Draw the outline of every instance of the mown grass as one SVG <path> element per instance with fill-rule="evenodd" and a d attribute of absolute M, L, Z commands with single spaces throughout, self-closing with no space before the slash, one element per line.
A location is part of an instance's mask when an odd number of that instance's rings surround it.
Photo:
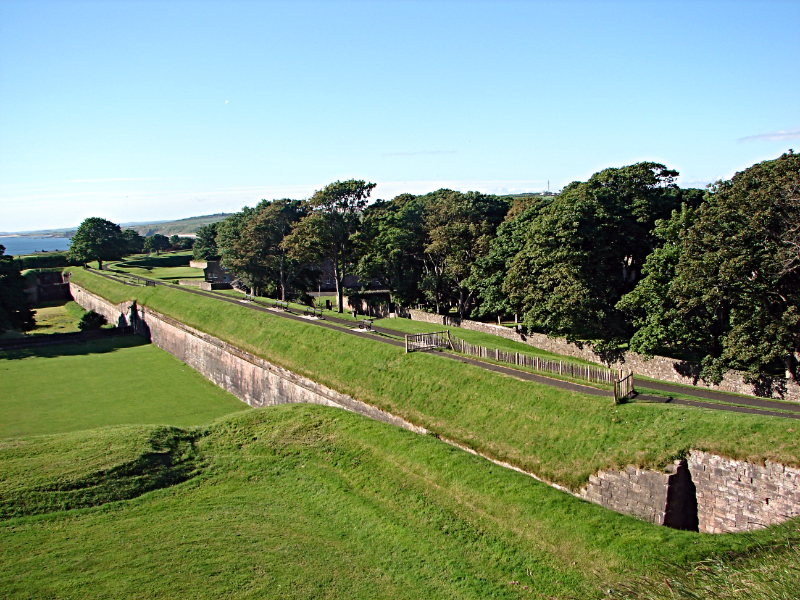
<path fill-rule="evenodd" d="M 34 310 L 34 315 L 36 326 L 29 334 L 70 333 L 79 331 L 78 324 L 85 311 L 82 307 L 73 301 L 57 301 L 38 306 Z"/>
<path fill-rule="evenodd" d="M 112 262 L 106 266 L 110 269 L 144 277 L 163 280 L 169 282 L 176 282 L 180 279 L 204 279 L 204 269 L 189 267 L 189 262 L 191 258 L 191 251 L 176 251 L 157 255 L 136 255 L 121 261 Z M 89 264 L 96 267 L 96 263 Z"/>
<path fill-rule="evenodd" d="M 185 427 L 199 425 L 231 412 L 247 409 L 246 405 L 170 355 L 137 336 L 129 336 L 72 344 L 66 344 L 0 353 L 0 438 L 81 430 L 102 426 L 130 424 L 161 424 Z"/>
<path fill-rule="evenodd" d="M 800 464 L 800 451 L 793 423 L 779 418 L 658 404 L 631 404 L 615 406 L 609 399 L 568 392 L 495 374 L 429 353 L 404 354 L 403 349 L 331 330 L 168 288 L 135 288 L 123 286 L 81 270 L 74 270 L 72 281 L 114 302 L 131 299 L 227 341 L 283 367 L 424 426 L 435 433 L 576 490 L 597 470 L 634 464 L 650 468 L 662 467 L 692 448 L 756 462 L 767 459 L 793 465 Z"/>
<path fill-rule="evenodd" d="M 255 410 L 222 419 L 203 429 L 182 433 L 193 440 L 193 464 L 201 465 L 196 476 L 180 484 L 166 480 L 161 488 L 123 502 L 98 496 L 96 507 L 64 513 L 53 504 L 48 515 L 7 519 L 0 523 L 0 595 L 5 597 L 202 598 L 325 598 L 329 599 L 424 598 L 602 598 L 610 588 L 615 596 L 630 580 L 659 582 L 653 570 L 666 560 L 686 568 L 712 556 L 734 552 L 742 556 L 775 538 L 770 530 L 748 535 L 711 536 L 654 526 L 595 506 L 451 447 L 430 436 L 421 436 L 338 409 L 299 405 Z M 1 489 L 45 488 L 63 480 L 87 480 L 116 466 L 134 464 L 151 450 L 151 430 L 119 429 L 87 432 L 83 435 L 0 443 L 0 464 L 18 463 L 17 469 L 0 469 Z M 32 484 L 25 481 L 25 460 L 46 467 L 49 455 L 57 461 Z M 127 470 L 104 480 L 124 489 Z M 780 536 L 796 542 L 797 534 L 787 529 Z M 110 457 L 102 457 L 101 448 L 111 446 Z"/>

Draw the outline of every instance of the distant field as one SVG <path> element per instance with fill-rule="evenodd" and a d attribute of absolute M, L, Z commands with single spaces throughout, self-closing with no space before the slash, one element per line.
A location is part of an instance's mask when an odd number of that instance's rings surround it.
<path fill-rule="evenodd" d="M 35 349 L 0 352 L 0 438 L 73 431 L 113 425 L 164 424 L 184 427 L 204 424 L 222 415 L 247 409 L 246 405 L 170 355 L 135 335 L 78 344 L 58 345 Z"/>

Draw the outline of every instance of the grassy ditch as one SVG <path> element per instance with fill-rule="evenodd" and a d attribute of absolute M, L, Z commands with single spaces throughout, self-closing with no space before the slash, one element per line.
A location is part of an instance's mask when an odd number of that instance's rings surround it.
<path fill-rule="evenodd" d="M 148 343 L 138 335 L 71 344 L 64 344 L 21 350 L 0 352 L 0 438 L 83 430 L 102 426 L 152 424 L 183 426 L 199 425 L 229 413 L 247 409 L 246 405 L 167 353 Z"/>
<path fill-rule="evenodd" d="M 800 464 L 800 450 L 792 424 L 778 418 L 658 404 L 631 404 L 616 406 L 608 399 L 560 390 L 499 375 L 428 353 L 404 354 L 402 349 L 331 330 L 258 312 L 239 306 L 165 287 L 139 288 L 124 286 L 79 269 L 74 271 L 72 281 L 114 302 L 135 299 L 139 303 L 216 336 L 279 365 L 407 419 L 443 436 L 573 489 L 580 487 L 596 470 L 633 464 L 651 468 L 660 468 L 692 448 L 753 461 L 771 460 L 794 465 Z"/>
<path fill-rule="evenodd" d="M 746 555 L 758 566 L 760 559 L 752 553 L 775 540 L 774 529 L 747 535 L 712 536 L 666 529 L 607 511 L 440 442 L 346 412 L 319 406 L 280 406 L 227 417 L 197 431 L 129 429 L 93 430 L 78 436 L 56 436 L 0 444 L 0 483 L 4 490 L 52 486 L 54 482 L 83 481 L 101 472 L 119 474 L 86 491 L 85 504 L 104 506 L 0 521 L 1 596 L 8 597 L 199 598 L 251 598 L 398 599 L 439 598 L 484 599 L 605 598 L 610 589 L 615 598 L 633 581 L 659 586 L 658 566 L 668 561 L 687 571 L 713 556 Z M 154 434 L 194 440 L 185 463 L 204 466 L 200 474 L 178 485 L 162 486 L 128 501 L 109 504 L 103 494 L 110 485 L 135 488 L 135 472 L 115 468 L 135 463 L 152 450 Z M 799 536 L 795 530 L 779 530 L 782 541 L 795 544 Z M 30 467 L 44 470 L 36 482 L 26 482 L 24 474 Z M 725 588 L 717 588 L 715 598 L 727 598 Z"/>

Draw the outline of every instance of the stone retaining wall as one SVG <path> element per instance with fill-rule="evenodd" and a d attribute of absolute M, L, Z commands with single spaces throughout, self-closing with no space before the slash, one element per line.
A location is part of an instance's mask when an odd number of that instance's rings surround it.
<path fill-rule="evenodd" d="M 105 316 L 110 322 L 133 325 L 137 333 L 145 335 L 157 346 L 171 354 L 241 400 L 254 407 L 269 406 L 288 403 L 311 403 L 342 408 L 419 433 L 426 433 L 425 429 L 289 371 L 229 344 L 215 337 L 199 331 L 133 302 L 127 302 L 116 305 L 71 283 L 70 288 L 76 302 Z"/>
<path fill-rule="evenodd" d="M 645 470 L 631 466 L 620 472 L 612 470 L 602 471 L 592 476 L 586 487 L 575 495 L 593 503 L 658 524 L 715 533 L 752 530 L 800 515 L 800 470 L 768 462 L 765 467 L 693 450 L 687 460 L 675 462 L 665 473 Z M 76 302 L 103 315 L 111 322 L 122 326 L 130 324 L 157 345 L 251 406 L 268 406 L 287 403 L 312 403 L 342 408 L 422 434 L 427 430 L 271 363 L 207 334 L 132 302 L 115 305 L 71 283 L 70 288 Z M 498 460 L 485 457 L 498 464 L 519 470 Z"/>
<path fill-rule="evenodd" d="M 778 378 L 772 380 L 761 386 L 744 383 L 743 373 L 736 371 L 729 371 L 719 386 L 705 383 L 699 379 L 699 365 L 692 363 L 655 355 L 651 360 L 646 360 L 641 356 L 632 352 L 625 352 L 619 361 L 612 362 L 608 366 L 632 371 L 637 374 L 666 382 L 697 386 L 713 390 L 743 394 L 758 397 L 770 397 L 800 402 L 800 386 L 793 382 Z M 524 343 L 542 350 L 601 364 L 605 364 L 600 356 L 594 353 L 591 344 L 586 344 L 581 347 L 561 339 L 550 338 L 543 334 L 533 333 L 523 334 L 507 327 L 430 313 L 414 309 L 404 309 L 403 315 L 411 319 L 444 326 L 457 327 L 481 332 Z"/>

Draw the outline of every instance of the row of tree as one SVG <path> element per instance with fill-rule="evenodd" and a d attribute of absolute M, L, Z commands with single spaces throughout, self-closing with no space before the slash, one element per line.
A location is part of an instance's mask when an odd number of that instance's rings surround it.
<path fill-rule="evenodd" d="M 169 238 L 161 234 L 144 237 L 134 230 L 130 229 L 123 230 L 119 225 L 102 218 L 92 217 L 84 220 L 77 229 L 70 242 L 68 257 L 85 263 L 97 260 L 100 270 L 104 261 L 119 260 L 125 256 L 147 252 L 154 252 L 158 255 L 162 251 L 169 249 L 191 249 L 194 243 L 193 239 L 174 235 Z"/>
<path fill-rule="evenodd" d="M 380 282 L 401 306 L 421 305 L 438 313 L 477 318 L 518 316 L 525 327 L 578 342 L 591 341 L 599 351 L 614 352 L 626 346 L 643 354 L 665 353 L 690 355 L 702 360 L 702 377 L 717 382 L 730 367 L 746 370 L 756 379 L 782 360 L 788 373 L 795 377 L 800 349 L 800 205 L 798 156 L 790 152 L 775 160 L 760 163 L 705 190 L 682 189 L 675 183 L 678 173 L 660 164 L 647 162 L 603 170 L 584 182 L 572 182 L 560 194 L 505 197 L 442 189 L 422 196 L 403 194 L 389 201 L 367 202 L 375 184 L 354 180 L 332 183 L 306 201 L 288 200 L 264 201 L 198 231 L 194 251 L 198 259 L 219 259 L 242 281 L 259 292 L 288 299 L 316 287 L 323 261 L 330 261 L 341 307 L 345 275 L 356 274 L 362 282 Z"/>

